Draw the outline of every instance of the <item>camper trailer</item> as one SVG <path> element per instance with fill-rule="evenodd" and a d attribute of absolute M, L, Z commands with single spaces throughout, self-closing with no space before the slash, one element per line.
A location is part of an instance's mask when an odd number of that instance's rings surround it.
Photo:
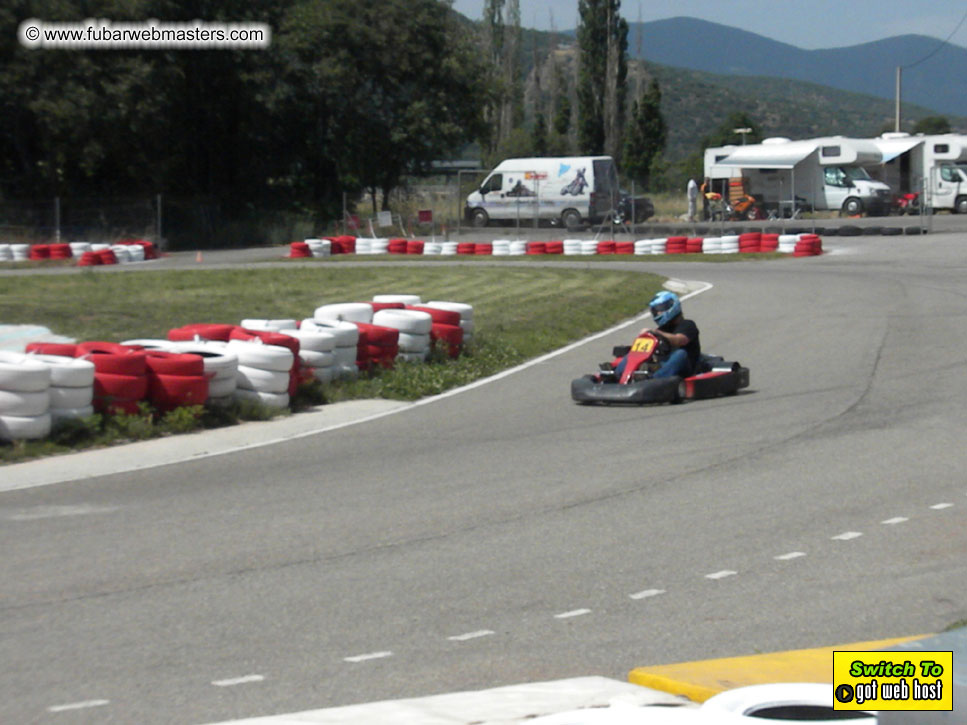
<path fill-rule="evenodd" d="M 484 227 L 493 220 L 513 221 L 534 219 L 558 221 L 569 229 L 573 229 L 586 222 L 597 223 L 620 205 L 621 198 L 615 162 L 610 156 L 592 157 L 543 157 L 510 159 L 503 161 L 490 172 L 478 189 L 467 196 L 464 215 L 475 227 Z"/>
<path fill-rule="evenodd" d="M 883 154 L 871 140 L 842 137 L 821 138 L 795 141 L 785 138 L 772 138 L 755 145 L 714 147 L 706 149 L 704 161 L 705 176 L 710 179 L 713 191 L 726 195 L 740 192 L 752 196 L 767 210 L 787 217 L 802 209 L 837 210 L 849 215 L 865 213 L 875 215 L 888 213 L 891 200 L 890 187 L 872 178 L 864 167 L 880 163 Z"/>
<path fill-rule="evenodd" d="M 956 134 L 928 135 L 912 135 L 904 133 L 887 133 L 872 141 L 880 148 L 883 157 L 880 166 L 871 168 L 871 174 L 888 184 L 900 194 L 921 194 L 924 207 L 933 210 L 949 210 L 955 213 L 967 213 L 967 136 Z"/>

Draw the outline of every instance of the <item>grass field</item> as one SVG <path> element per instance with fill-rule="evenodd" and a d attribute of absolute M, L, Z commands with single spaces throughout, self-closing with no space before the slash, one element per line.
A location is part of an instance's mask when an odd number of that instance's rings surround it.
<path fill-rule="evenodd" d="M 5 324 L 40 324 L 56 333 L 81 340 L 123 341 L 127 339 L 165 337 L 169 329 L 196 322 L 238 323 L 245 318 L 307 318 L 322 304 L 370 300 L 376 294 L 416 294 L 426 301 L 437 299 L 464 302 L 474 305 L 475 332 L 472 343 L 460 359 L 435 358 L 427 364 L 410 364 L 311 390 L 306 399 L 311 403 L 373 397 L 415 400 L 490 375 L 641 313 L 664 279 L 653 274 L 610 270 L 582 270 L 526 266 L 497 268 L 493 266 L 305 267 L 279 265 L 279 269 L 140 272 L 113 274 L 40 275 L 5 277 L 0 288 L 0 320 Z M 109 444 L 265 416 L 263 411 L 247 409 L 209 415 L 202 410 L 161 421 L 146 414 L 116 421 L 96 420 L 82 430 L 72 430 L 52 441 L 0 444 L 0 461 L 13 461 L 88 446 Z"/>

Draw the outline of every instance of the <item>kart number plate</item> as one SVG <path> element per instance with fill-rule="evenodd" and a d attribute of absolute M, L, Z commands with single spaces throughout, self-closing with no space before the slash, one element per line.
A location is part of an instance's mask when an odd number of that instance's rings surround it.
<path fill-rule="evenodd" d="M 636 338 L 632 345 L 631 351 L 648 355 L 653 351 L 656 345 L 656 340 L 649 337 L 643 337 L 641 338 Z"/>

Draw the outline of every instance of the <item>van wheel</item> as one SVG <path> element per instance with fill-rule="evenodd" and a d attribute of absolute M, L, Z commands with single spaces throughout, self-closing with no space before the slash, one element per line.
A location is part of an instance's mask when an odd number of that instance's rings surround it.
<path fill-rule="evenodd" d="M 858 198 L 850 197 L 845 200 L 842 207 L 842 213 L 851 216 L 861 214 L 863 210 L 862 202 Z"/>
<path fill-rule="evenodd" d="M 477 228 L 481 228 L 486 227 L 489 223 L 489 217 L 486 211 L 482 209 L 476 209 L 472 212 L 471 219 L 472 225 Z"/>
<path fill-rule="evenodd" d="M 568 209 L 563 212 L 561 218 L 563 223 L 567 230 L 572 231 L 576 230 L 581 225 L 581 216 L 575 209 Z"/>
<path fill-rule="evenodd" d="M 967 196 L 961 196 L 956 199 L 954 206 L 954 211 L 959 214 L 967 214 Z"/>

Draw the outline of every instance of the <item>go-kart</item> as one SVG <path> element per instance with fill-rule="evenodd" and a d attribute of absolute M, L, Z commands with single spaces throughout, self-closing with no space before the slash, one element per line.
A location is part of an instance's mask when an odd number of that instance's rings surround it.
<path fill-rule="evenodd" d="M 712 355 L 701 355 L 698 374 L 683 378 L 677 376 L 656 379 L 654 375 L 672 351 L 667 340 L 650 332 L 645 332 L 637 337 L 631 346 L 618 346 L 613 349 L 614 361 L 601 364 L 599 373 L 586 375 L 571 381 L 571 399 L 583 404 L 601 403 L 605 404 L 620 403 L 636 404 L 659 403 L 679 403 L 685 400 L 709 398 L 735 394 L 741 389 L 749 386 L 749 369 L 736 362 Z M 626 361 L 619 375 L 616 370 L 623 357 Z"/>

